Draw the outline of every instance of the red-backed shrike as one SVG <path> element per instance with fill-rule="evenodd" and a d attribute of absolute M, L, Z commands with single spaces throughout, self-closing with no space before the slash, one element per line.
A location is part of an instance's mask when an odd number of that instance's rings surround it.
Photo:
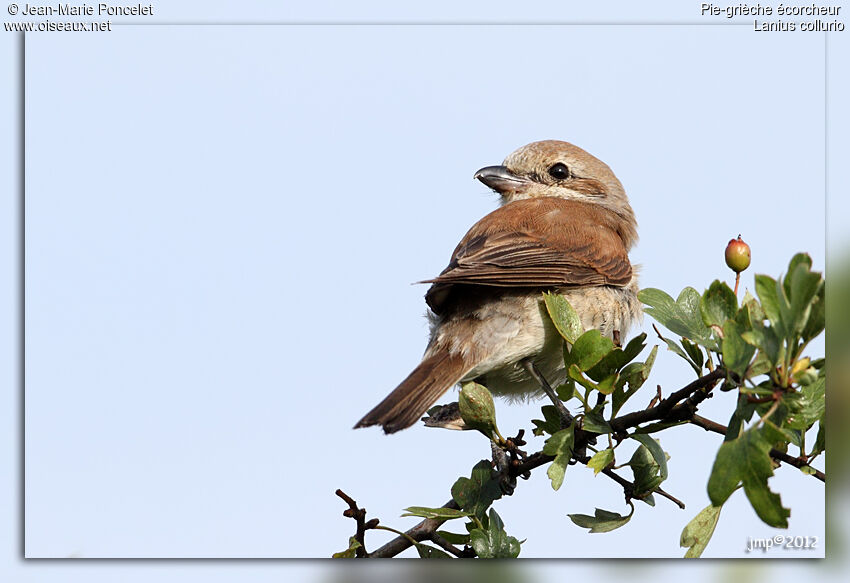
<path fill-rule="evenodd" d="M 509 155 L 501 166 L 482 167 L 474 176 L 502 196 L 502 206 L 477 222 L 458 244 L 446 269 L 436 278 L 423 282 L 432 284 L 425 297 L 430 310 L 431 336 L 422 361 L 402 383 L 357 423 L 356 427 L 379 425 L 389 434 L 413 425 L 440 396 L 457 383 L 475 380 L 496 394 L 514 398 L 540 393 L 540 384 L 528 373 L 529 360 L 552 385 L 565 381 L 561 338 L 547 315 L 541 292 L 549 289 L 564 295 L 579 315 L 585 329 L 597 329 L 610 338 L 616 330 L 623 334 L 641 314 L 636 277 L 627 254 L 637 239 L 636 221 L 621 183 L 607 165 L 573 144 L 551 140 L 528 144 Z"/>

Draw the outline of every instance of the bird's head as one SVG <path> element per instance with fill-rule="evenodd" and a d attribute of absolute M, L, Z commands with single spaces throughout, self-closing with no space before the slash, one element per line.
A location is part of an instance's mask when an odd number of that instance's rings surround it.
<path fill-rule="evenodd" d="M 501 166 L 488 166 L 477 171 L 474 177 L 501 195 L 503 205 L 518 200 L 541 197 L 554 197 L 581 201 L 602 206 L 617 214 L 628 224 L 636 225 L 635 218 L 622 184 L 606 164 L 575 145 L 558 140 L 546 140 L 528 144 L 509 154 Z"/>

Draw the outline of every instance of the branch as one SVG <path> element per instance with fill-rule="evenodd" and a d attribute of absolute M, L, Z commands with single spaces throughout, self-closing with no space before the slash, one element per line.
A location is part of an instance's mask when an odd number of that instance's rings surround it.
<path fill-rule="evenodd" d="M 337 489 L 335 493 L 338 497 L 342 498 L 350 507 L 343 512 L 343 516 L 353 518 L 356 522 L 356 531 L 354 538 L 360 545 L 355 552 L 356 557 L 363 557 L 367 556 L 365 545 L 365 540 L 366 523 L 365 519 L 366 513 L 366 509 L 360 509 L 354 500 L 340 489 Z M 376 525 L 378 521 L 374 521 Z"/>
<path fill-rule="evenodd" d="M 803 467 L 808 465 L 804 459 L 796 458 L 773 448 L 770 452 L 771 457 L 775 459 L 800 469 Z M 813 476 L 821 481 L 825 483 L 826 479 L 825 473 L 812 467 L 814 471 Z"/>
<path fill-rule="evenodd" d="M 695 414 L 690 421 L 693 424 L 703 428 L 707 431 L 710 431 L 725 436 L 728 428 L 721 424 Z"/>
<path fill-rule="evenodd" d="M 708 391 L 703 391 L 701 395 L 694 395 L 698 391 L 714 385 L 718 381 L 726 377 L 726 371 L 722 368 L 718 368 L 708 374 L 696 380 L 679 390 L 673 393 L 654 407 L 624 415 L 614 419 L 609 424 L 614 434 L 646 422 L 660 420 L 686 420 L 684 419 L 668 419 L 668 415 L 674 410 L 674 406 L 684 399 L 694 396 L 693 407 L 708 396 Z M 685 412 L 680 407 L 679 413 Z"/>
<path fill-rule="evenodd" d="M 725 369 L 718 368 L 691 383 L 662 400 L 655 406 L 618 417 L 609 422 L 613 434 L 619 433 L 648 421 L 661 420 L 672 420 L 683 421 L 692 418 L 697 405 L 710 395 L 708 390 L 700 391 L 711 386 L 727 375 Z M 511 462 L 510 476 L 517 477 L 554 460 L 554 456 L 545 455 L 541 451 L 527 457 L 524 461 Z M 599 434 L 576 429 L 575 436 L 575 451 L 587 445 L 593 437 Z M 687 399 L 684 403 L 680 402 Z"/>
<path fill-rule="evenodd" d="M 476 556 L 474 552 L 468 547 L 462 551 L 447 541 L 441 536 L 435 532 L 433 532 L 429 540 L 442 548 L 451 554 L 452 554 L 459 558 L 464 558 L 468 557 L 471 558 Z"/>
<path fill-rule="evenodd" d="M 393 539 L 375 551 L 366 555 L 369 558 L 387 558 L 395 556 L 412 546 L 410 539 L 420 542 L 426 540 L 433 540 L 436 530 L 448 519 L 426 519 L 405 532 L 406 536 L 399 536 Z M 453 499 L 441 507 L 460 510 L 459 506 Z"/>
<path fill-rule="evenodd" d="M 509 473 L 513 478 L 527 473 L 536 468 L 551 462 L 556 458 L 554 456 L 543 454 L 542 451 L 531 455 L 524 461 L 517 463 L 512 463 Z"/>
<path fill-rule="evenodd" d="M 727 432 L 728 428 L 721 424 L 698 415 L 694 415 L 690 421 L 691 423 L 709 431 L 725 436 Z M 774 448 L 772 448 L 769 453 L 771 457 L 799 469 L 809 464 L 803 459 L 796 458 Z M 821 481 L 825 483 L 826 477 L 824 472 L 815 469 L 813 476 Z"/>
<path fill-rule="evenodd" d="M 375 551 L 364 555 L 370 558 L 386 558 L 395 556 L 412 546 L 410 538 L 418 542 L 429 540 L 453 554 L 460 557 L 470 557 L 475 556 L 473 551 L 459 550 L 435 533 L 438 529 L 447 519 L 425 519 L 407 531 L 404 536 L 399 536 L 393 539 Z M 511 460 L 508 476 L 513 478 L 522 475 L 524 471 L 515 472 L 520 459 L 524 459 L 524 452 L 518 448 L 526 443 L 523 439 L 524 430 L 520 430 L 516 436 L 507 441 L 512 446 L 509 452 Z M 452 499 L 441 507 L 460 510 L 460 506 Z M 547 462 L 543 461 L 539 465 Z"/>
<path fill-rule="evenodd" d="M 629 481 L 616 473 L 610 468 L 607 468 L 601 471 L 605 475 L 611 478 L 623 487 L 628 502 L 631 499 L 634 488 L 634 483 Z M 656 487 L 653 491 L 677 504 L 683 511 L 686 507 L 685 504 L 659 487 Z"/>
<path fill-rule="evenodd" d="M 685 503 L 681 501 L 668 493 L 659 487 L 656 487 L 654 491 L 660 495 L 670 500 L 679 506 L 682 510 L 686 509 Z"/>

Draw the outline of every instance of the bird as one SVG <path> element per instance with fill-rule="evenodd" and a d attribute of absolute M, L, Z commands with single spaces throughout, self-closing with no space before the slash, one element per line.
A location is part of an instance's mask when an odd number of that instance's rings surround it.
<path fill-rule="evenodd" d="M 542 291 L 562 294 L 576 311 L 585 330 L 596 329 L 613 340 L 641 319 L 637 274 L 627 255 L 638 239 L 636 219 L 623 186 L 608 165 L 577 146 L 557 139 L 529 143 L 508 155 L 501 165 L 482 167 L 473 176 L 500 196 L 501 206 L 475 223 L 457 245 L 446 268 L 438 276 L 419 283 L 431 283 L 425 297 L 429 310 L 430 338 L 421 362 L 395 389 L 356 424 L 355 428 L 379 425 L 387 435 L 412 426 L 450 387 L 472 380 L 485 386 L 491 393 L 512 400 L 530 399 L 541 394 L 541 385 L 534 373 L 539 372 L 552 386 L 564 382 L 563 341 L 546 312 Z"/>

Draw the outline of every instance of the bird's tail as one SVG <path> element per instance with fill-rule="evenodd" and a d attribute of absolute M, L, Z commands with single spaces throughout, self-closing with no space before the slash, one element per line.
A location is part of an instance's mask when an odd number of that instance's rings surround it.
<path fill-rule="evenodd" d="M 460 355 L 452 355 L 445 351 L 441 351 L 426 358 L 380 403 L 368 413 L 356 424 L 354 428 L 381 425 L 387 434 L 404 429 L 414 424 L 436 401 L 444 393 L 463 378 L 471 368 Z"/>

